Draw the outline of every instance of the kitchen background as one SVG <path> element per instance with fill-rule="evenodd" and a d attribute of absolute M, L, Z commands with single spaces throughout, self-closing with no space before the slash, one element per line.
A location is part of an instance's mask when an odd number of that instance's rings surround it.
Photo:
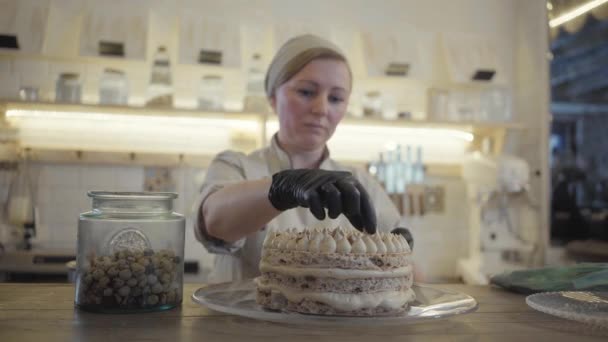
<path fill-rule="evenodd" d="M 524 167 L 514 167 L 529 178 L 530 212 L 520 233 L 525 239 L 524 247 L 513 243 L 491 245 L 492 259 L 510 249 L 525 253 L 524 266 L 558 262 L 562 253 L 549 245 L 549 95 L 547 7 L 545 1 L 514 0 L 402 1 L 337 0 L 333 1 L 152 1 L 0 0 L 0 94 L 4 108 L 0 123 L 0 201 L 5 209 L 0 224 L 5 255 L 0 260 L 5 273 L 37 273 L 33 255 L 74 255 L 78 214 L 91 208 L 86 192 L 95 189 L 122 191 L 167 190 L 179 192 L 176 211 L 187 215 L 186 261 L 198 262 L 199 273 L 190 273 L 191 280 L 204 281 L 213 259 L 194 238 L 191 221 L 194 201 L 211 155 L 229 147 L 247 151 L 264 145 L 276 129 L 276 122 L 260 97 L 259 80 L 276 48 L 294 34 L 313 33 L 329 37 L 345 50 L 352 64 L 355 86 L 348 117 L 331 142 L 332 155 L 342 161 L 367 168 L 381 179 L 402 209 L 416 240 L 415 257 L 420 280 L 432 282 L 456 280 L 485 263 L 480 246 L 484 239 L 478 220 L 479 160 L 510 156 L 526 162 Z M 26 163 L 35 211 L 35 234 L 30 251 L 18 251 L 24 231 L 8 221 L 10 198 L 21 191 L 18 187 Z M 423 208 L 407 205 L 419 197 L 425 200 Z"/>

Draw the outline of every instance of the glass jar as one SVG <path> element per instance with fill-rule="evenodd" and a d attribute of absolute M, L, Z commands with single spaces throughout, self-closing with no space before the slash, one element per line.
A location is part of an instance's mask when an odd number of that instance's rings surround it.
<path fill-rule="evenodd" d="M 201 82 L 199 88 L 198 105 L 199 109 L 204 110 L 223 110 L 224 94 L 223 81 L 221 76 L 215 75 L 207 75 L 202 77 Z"/>
<path fill-rule="evenodd" d="M 378 118 L 382 117 L 383 103 L 383 97 L 381 93 L 377 91 L 370 91 L 365 93 L 362 99 L 363 113 L 365 117 L 373 117 Z"/>
<path fill-rule="evenodd" d="M 117 192 L 89 191 L 88 196 L 92 198 L 92 210 L 80 215 L 78 229 L 77 269 L 75 303 L 78 308 L 89 311 L 111 313 L 132 313 L 167 310 L 180 305 L 182 301 L 185 231 L 185 221 L 183 216 L 173 212 L 173 200 L 178 197 L 176 193 L 142 192 Z"/>
<path fill-rule="evenodd" d="M 79 76 L 77 73 L 62 73 L 57 80 L 56 85 L 56 102 L 69 103 L 81 103 L 81 86 Z"/>
<path fill-rule="evenodd" d="M 118 105 L 127 105 L 128 99 L 128 92 L 129 92 L 127 79 L 123 71 L 112 69 L 105 69 L 100 78 L 99 93 L 99 104 Z"/>

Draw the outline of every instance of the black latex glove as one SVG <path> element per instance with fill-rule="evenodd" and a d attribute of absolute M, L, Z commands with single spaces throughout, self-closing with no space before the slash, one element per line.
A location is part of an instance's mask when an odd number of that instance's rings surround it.
<path fill-rule="evenodd" d="M 326 217 L 325 209 L 327 209 L 327 215 L 333 219 L 343 213 L 357 230 L 374 233 L 376 229 L 376 220 L 375 211 L 367 192 L 361 184 L 354 178 L 350 172 L 338 171 L 330 171 L 318 169 L 295 169 L 282 171 L 273 175 L 272 182 L 268 195 L 270 201 L 275 208 L 282 211 L 300 206 L 308 208 L 317 219 L 322 220 Z"/>
<path fill-rule="evenodd" d="M 399 234 L 403 236 L 405 238 L 409 245 L 411 250 L 413 250 L 414 244 L 414 240 L 412 235 L 409 230 L 410 229 L 399 227 L 397 227 L 390 232 L 394 234 Z"/>

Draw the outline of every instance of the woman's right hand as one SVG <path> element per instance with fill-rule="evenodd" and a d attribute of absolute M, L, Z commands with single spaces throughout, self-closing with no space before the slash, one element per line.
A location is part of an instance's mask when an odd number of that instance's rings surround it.
<path fill-rule="evenodd" d="M 273 175 L 268 197 L 272 205 L 277 209 L 282 211 L 294 208 L 299 206 L 308 208 L 317 219 L 322 220 L 326 217 L 325 209 L 327 209 L 327 215 L 332 219 L 344 214 L 356 229 L 372 234 L 376 232 L 376 220 L 375 211 L 367 192 L 357 179 L 350 172 L 340 171 L 332 171 L 317 169 L 295 169 L 281 171 Z"/>

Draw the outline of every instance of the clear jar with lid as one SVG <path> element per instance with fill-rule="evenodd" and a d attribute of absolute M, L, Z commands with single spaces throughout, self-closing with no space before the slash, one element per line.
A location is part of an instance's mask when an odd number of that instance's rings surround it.
<path fill-rule="evenodd" d="M 129 88 L 127 79 L 125 73 L 119 70 L 109 68 L 105 68 L 100 78 L 99 93 L 99 104 L 120 105 L 127 105 Z"/>
<path fill-rule="evenodd" d="M 223 80 L 221 76 L 217 75 L 206 75 L 202 77 L 201 82 L 199 88 L 198 104 L 199 109 L 204 110 L 223 110 L 224 95 Z"/>
<path fill-rule="evenodd" d="M 92 210 L 79 216 L 75 304 L 78 308 L 89 311 L 111 313 L 132 313 L 167 310 L 180 305 L 182 301 L 185 233 L 185 220 L 183 216 L 173 212 L 173 200 L 178 197 L 176 193 L 140 192 L 119 192 L 91 191 L 87 195 L 92 198 Z"/>
<path fill-rule="evenodd" d="M 56 92 L 55 101 L 65 103 L 81 103 L 81 85 L 80 76 L 76 73 L 61 73 L 59 77 L 56 82 Z"/>

